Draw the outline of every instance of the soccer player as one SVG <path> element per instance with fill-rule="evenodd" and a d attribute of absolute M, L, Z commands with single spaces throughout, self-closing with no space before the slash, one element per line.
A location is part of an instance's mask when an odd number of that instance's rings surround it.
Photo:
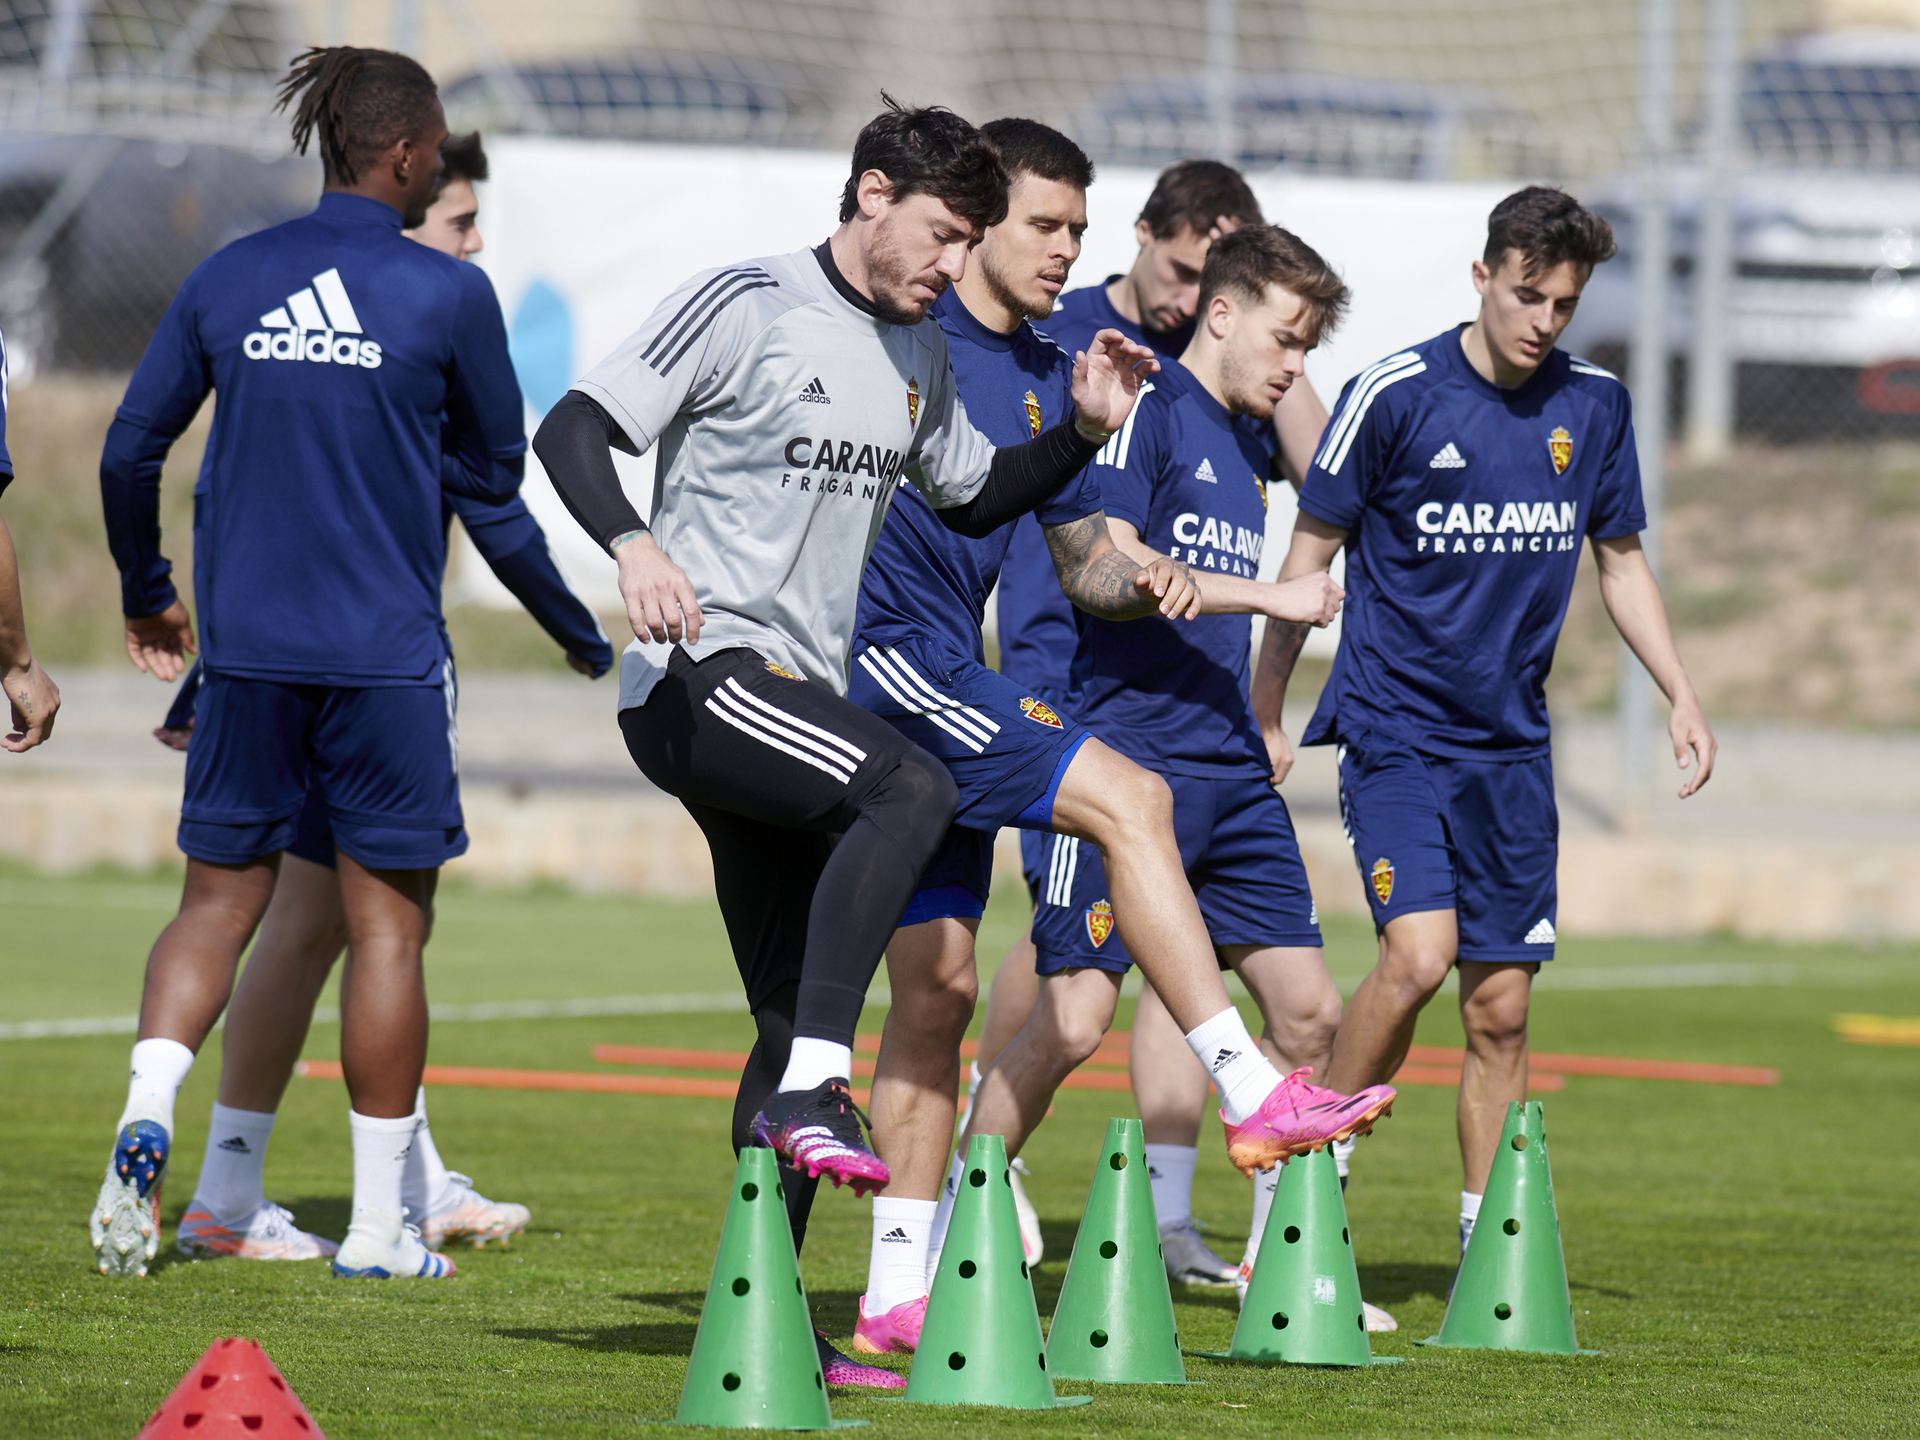
<path fill-rule="evenodd" d="M 135 665 L 165 680 L 177 679 L 196 640 L 158 544 L 157 485 L 166 452 L 213 389 L 220 396 L 196 497 L 195 573 L 207 672 L 187 767 L 179 842 L 188 859 L 182 907 L 151 953 L 126 1108 L 89 1230 L 102 1272 L 141 1275 L 158 1248 L 158 1197 L 172 1143 L 174 1099 L 196 1052 L 229 997 L 237 961 L 259 922 L 315 778 L 329 808 L 351 955 L 343 1002 L 342 1056 L 351 1101 L 355 1170 L 353 1219 L 333 1266 L 339 1275 L 445 1277 L 454 1269 L 404 1226 L 401 1194 L 428 1029 L 420 959 L 439 865 L 465 849 L 454 755 L 452 667 L 439 610 L 443 487 L 498 502 L 518 490 L 525 444 L 503 320 L 491 286 L 480 272 L 403 237 L 432 201 L 446 129 L 433 80 L 416 62 L 389 52 L 334 46 L 298 56 L 281 88 L 297 150 L 319 140 L 326 188 L 315 213 L 229 245 L 194 271 L 165 315 L 109 431 L 101 465 L 102 495 Z"/>
<path fill-rule="evenodd" d="M 334 1253 L 334 1243 L 299 1230 L 289 1213 L 265 1198 L 262 1173 L 275 1115 L 310 1025 L 313 1008 L 346 942 L 332 831 L 323 794 L 312 788 L 227 1015 L 219 1097 L 213 1105 L 209 1143 L 195 1192 L 175 1235 L 183 1254 L 294 1261 Z M 458 515 L 488 565 L 557 643 L 574 669 L 596 678 L 611 668 L 613 653 L 595 616 L 571 592 L 551 558 L 540 527 L 517 496 L 498 506 L 447 493 L 446 516 Z M 407 1217 L 430 1250 L 464 1237 L 478 1248 L 495 1239 L 503 1244 L 530 1221 L 527 1206 L 490 1200 L 445 1165 L 431 1136 L 422 1089 L 415 1109 L 419 1122 L 403 1171 L 402 1197 Z M 478 133 L 452 137 L 440 148 L 444 167 L 440 191 L 421 225 L 404 233 L 459 260 L 482 249 L 473 184 L 488 173 Z M 186 750 L 201 667 L 196 664 L 158 737 Z"/>
<path fill-rule="evenodd" d="M 1627 390 L 1611 374 L 1555 348 L 1593 269 L 1616 251 L 1608 223 L 1556 188 L 1527 187 L 1493 209 L 1484 254 L 1471 269 L 1482 302 L 1476 320 L 1381 361 L 1348 383 L 1305 485 L 1283 577 L 1320 573 L 1345 545 L 1349 602 L 1336 661 L 1302 743 L 1339 745 L 1342 808 L 1379 934 L 1379 962 L 1351 999 L 1331 1056 L 1330 1085 L 1361 1085 L 1391 1077 L 1405 1058 L 1419 1013 L 1456 965 L 1467 1048 L 1457 1106 L 1462 1159 L 1461 1247 L 1470 1235 L 1508 1104 L 1526 1096 L 1529 982 L 1555 946 L 1557 827 L 1544 688 L 1584 539 L 1591 542 L 1609 616 L 1672 703 L 1669 731 L 1688 797 L 1710 778 L 1717 746 L 1683 667 L 1639 535 L 1645 524 Z M 1277 784 L 1292 763 L 1280 711 L 1302 633 L 1279 624 L 1266 632 L 1254 700 Z"/>
<path fill-rule="evenodd" d="M 0 516 L 0 681 L 5 687 L 14 729 L 0 740 L 0 746 L 18 754 L 49 739 L 60 702 L 59 689 L 34 658 L 27 635 L 14 546 L 4 518 Z M 13 465 L 4 441 L 8 401 L 4 341 L 0 339 L 0 494 L 4 494 L 14 477 Z"/>
<path fill-rule="evenodd" d="M 621 724 L 636 762 L 655 784 L 679 797 L 709 836 L 719 897 L 761 1035 L 736 1102 L 735 1145 L 757 1138 L 809 1174 L 878 1190 L 891 1178 L 864 1138 L 847 1089 L 854 1030 L 873 971 L 953 815 L 959 793 L 945 766 L 845 697 L 858 576 L 901 475 L 917 486 L 946 527 L 977 539 L 1039 504 L 1078 474 L 1125 420 L 1153 357 L 1115 333 L 1103 333 L 1074 365 L 1073 413 L 1022 444 L 997 449 L 974 428 L 955 392 L 944 333 L 927 312 L 965 268 L 971 245 L 1006 214 L 1006 177 L 989 141 L 951 112 L 889 108 L 857 139 L 838 230 L 817 249 L 725 268 L 690 280 L 549 415 L 534 444 L 568 507 L 615 556 L 637 640 L 622 659 Z M 1268 1166 L 1346 1123 L 1329 1105 L 1296 1114 L 1302 1095 L 1261 1057 L 1229 1003 L 1185 887 L 1154 865 L 1115 867 L 1115 890 L 1139 900 L 1133 942 L 1194 1047 L 1225 1054 L 1221 1086 L 1243 1163 Z M 637 450 L 661 444 L 652 531 L 622 495 L 608 446 Z M 1135 822 L 1156 829 L 1167 820 L 1148 809 Z"/>
<path fill-rule="evenodd" d="M 1258 201 L 1240 172 L 1215 160 L 1188 160 L 1162 171 L 1135 225 L 1139 249 L 1129 273 L 1066 295 L 1045 329 L 1064 349 L 1077 349 L 1096 328 L 1111 325 L 1170 359 L 1183 353 L 1191 341 L 1204 257 L 1215 238 L 1242 226 L 1264 224 Z M 1198 1136 L 1209 1088 L 1205 1070 L 1189 1054 L 1178 1029 L 1149 985 L 1135 1010 L 1129 1067 L 1143 1123 L 1162 1249 L 1170 1277 L 1195 1286 L 1233 1284 L 1237 1271 L 1207 1247 L 1192 1213 L 1191 1190 L 1198 1159 Z M 1025 521 L 1017 527 L 1002 576 L 997 613 L 1002 669 L 1010 677 L 1050 699 L 1065 692 L 1078 633 L 1073 613 L 1052 576 L 1036 526 Z M 1237 419 L 1278 454 L 1280 472 L 1296 483 L 1305 475 L 1327 417 L 1310 381 L 1302 376 L 1275 407 L 1270 422 L 1243 415 Z M 1013 951 L 994 977 L 973 1083 L 1030 1016 L 1038 985 L 1030 934 Z M 1044 836 L 1022 834 L 1023 868 L 1036 906 L 1044 883 Z M 1278 1174 L 1272 1171 L 1256 1180 L 1252 1231 L 1256 1239 Z M 1350 1141 L 1336 1147 L 1343 1168 Z"/>
<path fill-rule="evenodd" d="M 1004 824 L 1082 835 L 1135 867 L 1128 855 L 1163 838 L 1134 828 L 1130 812 L 1158 782 L 1075 723 L 1069 714 L 986 668 L 980 627 L 1014 525 L 975 539 L 949 531 L 916 492 L 901 486 L 886 517 L 861 586 L 848 695 L 946 764 L 962 797 L 953 825 L 925 872 L 886 951 L 892 998 L 873 1089 L 873 1134 L 893 1179 L 874 1205 L 870 1276 L 853 1347 L 871 1353 L 913 1349 L 925 1315 L 928 1245 L 951 1140 L 962 1040 L 976 995 L 974 939 L 990 888 L 993 838 Z M 1093 165 L 1068 137 L 1032 120 L 1002 119 L 982 127 L 1011 177 L 1006 218 L 986 231 L 966 271 L 934 306 L 967 415 L 991 439 L 1008 447 L 1028 440 L 1070 407 L 1073 361 L 1030 323 L 1047 316 L 1080 251 Z M 1163 557 L 1139 564 L 1113 545 L 1091 470 L 1037 509 L 1058 587 L 1086 612 L 1116 621 L 1156 614 L 1189 619 L 1200 599 L 1185 568 Z M 1325 594 L 1299 591 L 1298 615 L 1312 617 Z"/>
<path fill-rule="evenodd" d="M 1170 554 L 1199 578 L 1205 617 L 1184 626 L 1153 618 L 1122 625 L 1083 616 L 1068 706 L 1092 732 L 1170 785 L 1179 862 L 1206 924 L 1207 960 L 1232 964 L 1262 1004 L 1275 1053 L 1298 1067 L 1288 1083 L 1340 1118 L 1319 1144 L 1363 1132 L 1394 1098 L 1391 1089 L 1369 1087 L 1349 1097 L 1305 1083 L 1338 1015 L 1339 998 L 1324 967 L 1313 903 L 1285 804 L 1269 783 L 1264 748 L 1246 701 L 1253 612 L 1287 620 L 1294 586 L 1257 581 L 1271 460 L 1267 446 L 1235 416 L 1267 420 L 1345 304 L 1346 287 L 1318 255 L 1284 230 L 1256 225 L 1223 235 L 1209 251 L 1201 287 L 1203 319 L 1181 360 L 1165 366 L 1095 462 L 1115 542 L 1140 564 Z M 1048 842 L 1046 879 L 1033 927 L 1042 990 L 1031 1019 L 986 1071 L 967 1120 L 966 1135 L 1001 1134 L 1016 1154 L 1067 1075 L 1094 1051 L 1112 1021 L 1124 972 L 1144 955 L 1132 931 L 1115 931 L 1113 851 L 1100 855 L 1065 834 Z M 1239 1060 L 1232 1046 L 1191 1048 L 1214 1075 Z M 1224 1109 L 1230 1158 L 1249 1175 L 1256 1167 L 1240 1144 L 1235 1117 Z M 1329 597 L 1340 591 L 1322 573 Z"/>

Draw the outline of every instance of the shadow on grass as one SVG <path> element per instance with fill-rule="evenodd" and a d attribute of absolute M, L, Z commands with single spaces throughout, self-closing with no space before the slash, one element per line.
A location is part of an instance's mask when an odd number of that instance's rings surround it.
<path fill-rule="evenodd" d="M 529 1327 L 501 1328 L 490 1332 L 502 1338 L 563 1346 L 594 1353 L 666 1355 L 686 1356 L 691 1350 L 698 1324 L 688 1322 L 596 1327 Z"/>
<path fill-rule="evenodd" d="M 1362 1292 L 1368 1301 L 1389 1310 L 1410 1299 L 1424 1296 L 1434 1298 L 1444 1305 L 1456 1268 L 1442 1264 L 1358 1265 Z"/>
<path fill-rule="evenodd" d="M 1638 1298 L 1635 1293 L 1569 1280 L 1569 1289 L 1573 1291 L 1583 1291 L 1613 1299 L 1632 1301 Z"/>

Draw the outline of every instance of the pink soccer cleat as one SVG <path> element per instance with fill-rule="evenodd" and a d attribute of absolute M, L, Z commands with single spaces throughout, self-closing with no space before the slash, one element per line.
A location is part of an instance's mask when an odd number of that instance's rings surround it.
<path fill-rule="evenodd" d="M 897 1390 L 906 1388 L 906 1380 L 895 1372 L 879 1367 L 862 1364 L 837 1351 L 817 1328 L 815 1334 L 818 1357 L 825 1383 L 829 1386 Z"/>
<path fill-rule="evenodd" d="M 877 1315 L 869 1315 L 866 1310 L 866 1298 L 863 1294 L 859 1301 L 859 1318 L 852 1341 L 852 1348 L 855 1352 L 875 1355 L 893 1352 L 911 1353 L 916 1349 L 925 1319 L 927 1300 L 926 1295 L 895 1306 Z"/>
<path fill-rule="evenodd" d="M 1391 1086 L 1375 1085 L 1350 1096 L 1312 1085 L 1304 1078 L 1312 1072 L 1304 1067 L 1287 1076 L 1245 1122 L 1238 1126 L 1224 1122 L 1230 1162 L 1250 1177 L 1256 1170 L 1269 1170 L 1291 1157 L 1320 1149 L 1331 1142 L 1367 1132 L 1378 1117 L 1389 1112 L 1397 1093 Z"/>
<path fill-rule="evenodd" d="M 845 1080 L 831 1079 L 809 1091 L 775 1092 L 752 1121 L 752 1135 L 758 1143 L 773 1149 L 781 1160 L 812 1177 L 826 1176 L 836 1188 L 847 1183 L 858 1197 L 885 1187 L 891 1179 L 889 1169 L 869 1147 L 861 1123 L 866 1119 L 854 1104 Z"/>
<path fill-rule="evenodd" d="M 176 1230 L 176 1247 L 184 1254 L 197 1257 L 225 1256 L 266 1261 L 296 1261 L 332 1257 L 340 1248 L 334 1241 L 299 1230 L 291 1213 L 269 1201 L 251 1215 L 227 1224 L 220 1221 L 196 1199 L 181 1219 Z"/>

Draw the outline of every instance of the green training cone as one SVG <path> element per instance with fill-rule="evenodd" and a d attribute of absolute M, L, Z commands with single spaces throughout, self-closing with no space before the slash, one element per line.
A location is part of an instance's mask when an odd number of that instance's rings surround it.
<path fill-rule="evenodd" d="M 800 1279 L 774 1151 L 755 1147 L 741 1151 L 717 1256 L 674 1423 L 715 1427 L 802 1430 L 834 1428 L 805 1295 Z"/>
<path fill-rule="evenodd" d="M 1567 1354 L 1578 1353 L 1544 1133 L 1543 1105 L 1535 1101 L 1510 1103 L 1476 1224 L 1460 1265 L 1439 1335 L 1419 1343 L 1446 1347 L 1500 1349 Z"/>
<path fill-rule="evenodd" d="M 1186 1381 L 1144 1155 L 1144 1128 L 1140 1119 L 1111 1119 L 1047 1339 L 1047 1353 L 1054 1378 L 1129 1384 L 1180 1384 Z"/>
<path fill-rule="evenodd" d="M 1035 1409 L 1086 1403 L 1089 1397 L 1055 1397 L 1014 1204 L 1004 1140 L 997 1136 L 972 1137 L 904 1398 L 911 1402 Z"/>
<path fill-rule="evenodd" d="M 1365 1326 L 1360 1287 L 1336 1164 L 1330 1147 L 1291 1159 L 1284 1167 L 1265 1227 L 1248 1290 L 1228 1351 L 1218 1358 L 1257 1362 L 1331 1366 L 1366 1366 L 1374 1363 Z"/>

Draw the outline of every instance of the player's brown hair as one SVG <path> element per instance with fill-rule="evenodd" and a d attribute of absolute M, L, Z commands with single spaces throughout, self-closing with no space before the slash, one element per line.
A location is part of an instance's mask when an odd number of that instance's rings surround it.
<path fill-rule="evenodd" d="M 1570 260 L 1589 275 L 1594 267 L 1613 258 L 1618 248 L 1609 222 L 1580 204 L 1575 198 L 1554 186 L 1529 186 L 1505 198 L 1491 211 L 1483 260 L 1491 269 L 1498 269 L 1510 250 L 1520 254 L 1523 276 L 1529 279 Z"/>
<path fill-rule="evenodd" d="M 1266 223 L 1254 194 L 1239 171 L 1217 160 L 1193 159 L 1179 162 L 1162 171 L 1138 219 L 1146 222 L 1156 239 L 1169 239 L 1185 227 L 1203 238 L 1222 217 L 1247 227 Z"/>
<path fill-rule="evenodd" d="M 887 108 L 864 127 L 854 145 L 850 176 L 843 190 L 840 218 L 843 223 L 857 214 L 859 178 L 871 169 L 881 171 L 892 185 L 896 203 L 920 192 L 932 195 L 981 233 L 1006 218 L 1008 176 L 993 145 L 975 126 L 945 107 L 905 108 L 883 91 L 881 97 Z"/>
<path fill-rule="evenodd" d="M 1225 292 L 1252 305 L 1264 301 L 1268 287 L 1279 286 L 1304 302 L 1308 344 L 1316 344 L 1340 324 L 1351 296 L 1341 277 L 1317 252 L 1289 231 L 1271 225 L 1249 225 L 1221 237 L 1211 244 L 1202 274 L 1197 312 L 1204 315 L 1213 296 Z"/>
<path fill-rule="evenodd" d="M 1008 117 L 991 121 L 979 128 L 995 147 L 1010 180 L 1022 173 L 1029 173 L 1041 179 L 1074 186 L 1084 191 L 1092 186 L 1095 176 L 1094 163 L 1078 145 L 1061 132 L 1034 120 Z"/>
<path fill-rule="evenodd" d="M 442 184 L 449 180 L 463 179 L 471 183 L 486 182 L 490 177 L 490 166 L 479 131 L 450 136 L 441 146 L 442 169 Z"/>
<path fill-rule="evenodd" d="M 295 151 L 304 155 L 316 132 L 327 184 L 354 184 L 364 168 L 401 139 L 416 139 L 424 135 L 433 119 L 438 90 L 430 74 L 417 61 L 396 52 L 348 46 L 312 47 L 295 58 L 280 84 L 276 109 L 284 110 L 295 101 L 291 127 Z"/>

